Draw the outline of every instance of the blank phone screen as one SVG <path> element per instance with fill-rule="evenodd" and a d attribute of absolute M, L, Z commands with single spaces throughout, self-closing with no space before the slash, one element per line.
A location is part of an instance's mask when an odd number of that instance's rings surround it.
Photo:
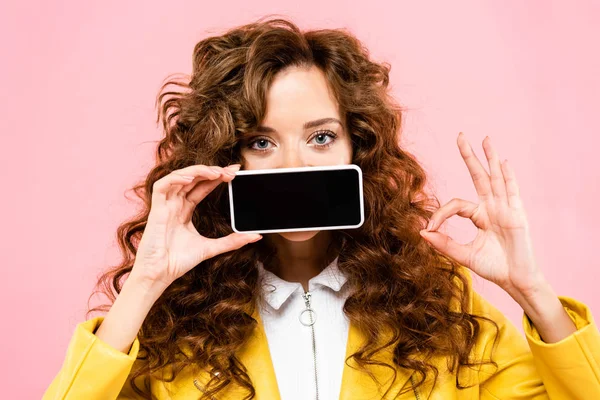
<path fill-rule="evenodd" d="M 294 172 L 262 173 L 254 175 L 237 175 L 231 182 L 235 228 L 240 231 L 246 231 L 311 228 L 316 227 L 323 228 L 328 227 L 357 225 L 361 223 L 362 197 L 362 183 L 359 171 L 350 169 L 335 169 Z"/>

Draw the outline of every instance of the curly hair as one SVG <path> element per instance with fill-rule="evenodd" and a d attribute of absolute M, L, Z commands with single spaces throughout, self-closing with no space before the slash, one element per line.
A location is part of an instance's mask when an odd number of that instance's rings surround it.
<path fill-rule="evenodd" d="M 447 356 L 450 371 L 478 364 L 496 362 L 470 359 L 469 355 L 481 330 L 478 316 L 466 312 L 469 302 L 468 279 L 461 272 L 464 267 L 433 249 L 419 234 L 440 204 L 436 196 L 425 194 L 426 174 L 419 162 L 399 145 L 403 110 L 388 92 L 390 64 L 371 61 L 366 47 L 345 29 L 323 29 L 302 32 L 294 23 L 271 15 L 198 42 L 194 48 L 192 75 L 165 80 L 156 99 L 158 113 L 165 135 L 157 145 L 157 162 L 144 181 L 132 188 L 145 205 L 138 215 L 118 227 L 117 238 L 123 259 L 121 263 L 101 273 L 93 295 L 101 291 L 110 301 L 87 312 L 108 311 L 133 266 L 137 248 L 149 215 L 153 183 L 175 170 L 196 164 L 224 166 L 244 162 L 241 156 L 240 138 L 257 127 L 265 116 L 267 91 L 276 74 L 288 67 L 317 67 L 324 73 L 339 105 L 344 123 L 352 139 L 352 163 L 362 168 L 365 206 L 365 222 L 360 228 L 333 231 L 333 248 L 339 249 L 338 268 L 347 275 L 351 291 L 342 309 L 349 321 L 366 335 L 368 342 L 348 358 L 353 358 L 362 371 L 370 364 L 383 365 L 372 356 L 392 346 L 396 366 L 415 370 L 419 377 L 416 388 L 431 374 L 437 379 L 438 371 L 429 356 Z M 196 365 L 211 371 L 212 377 L 201 399 L 210 398 L 233 382 L 248 391 L 247 399 L 253 399 L 256 393 L 250 378 L 236 354 L 258 324 L 252 315 L 261 292 L 256 260 L 267 262 L 274 252 L 259 241 L 204 261 L 171 284 L 152 307 L 139 332 L 141 367 L 130 372 L 130 382 L 138 394 L 149 397 L 150 377 L 170 382 L 185 366 Z M 226 185 L 220 185 L 197 206 L 191 221 L 202 236 L 217 238 L 232 233 Z M 155 374 L 168 366 L 174 369 L 170 379 Z M 181 357 L 183 345 L 194 350 L 191 356 Z M 137 388 L 136 378 L 143 378 L 144 388 Z M 383 341 L 384 329 L 393 334 Z M 450 307 L 453 302 L 461 306 L 456 309 Z"/>

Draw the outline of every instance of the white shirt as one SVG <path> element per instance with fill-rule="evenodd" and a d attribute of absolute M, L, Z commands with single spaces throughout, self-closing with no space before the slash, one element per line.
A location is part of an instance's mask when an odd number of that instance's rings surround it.
<path fill-rule="evenodd" d="M 301 283 L 285 281 L 263 267 L 262 262 L 257 262 L 259 273 L 263 283 L 263 293 L 267 304 L 258 304 L 266 335 L 280 394 L 282 400 L 299 400 L 314 399 L 316 394 L 312 337 L 311 327 L 303 325 L 298 317 L 306 307 L 302 294 L 304 290 Z M 311 308 L 315 311 L 316 319 L 314 324 L 319 392 L 319 399 L 339 399 L 349 326 L 349 322 L 341 309 L 348 295 L 348 285 L 344 285 L 347 279 L 338 268 L 336 259 L 317 275 L 309 280 L 308 288 L 311 293 Z"/>

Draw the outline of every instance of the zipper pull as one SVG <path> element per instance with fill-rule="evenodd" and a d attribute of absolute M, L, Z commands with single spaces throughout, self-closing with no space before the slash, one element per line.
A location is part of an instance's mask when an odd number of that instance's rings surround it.
<path fill-rule="evenodd" d="M 302 310 L 299 316 L 299 319 L 302 324 L 306 326 L 313 326 L 316 321 L 316 313 L 311 307 L 310 301 L 311 299 L 311 295 L 310 291 L 301 294 L 305 302 L 306 309 Z"/>

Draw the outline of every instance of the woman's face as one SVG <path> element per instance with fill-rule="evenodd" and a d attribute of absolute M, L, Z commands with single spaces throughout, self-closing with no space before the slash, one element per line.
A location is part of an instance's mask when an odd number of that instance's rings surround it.
<path fill-rule="evenodd" d="M 313 66 L 309 69 L 292 67 L 280 72 L 273 81 L 267 93 L 267 107 L 265 119 L 257 130 L 246 134 L 243 140 L 241 153 L 245 170 L 350 164 L 352 160 L 352 147 L 349 135 L 341 125 L 342 119 L 338 110 L 338 104 L 329 90 L 325 76 L 318 68 Z M 296 241 L 305 241 L 315 236 L 320 231 L 280 232 L 279 234 L 289 240 Z"/>

